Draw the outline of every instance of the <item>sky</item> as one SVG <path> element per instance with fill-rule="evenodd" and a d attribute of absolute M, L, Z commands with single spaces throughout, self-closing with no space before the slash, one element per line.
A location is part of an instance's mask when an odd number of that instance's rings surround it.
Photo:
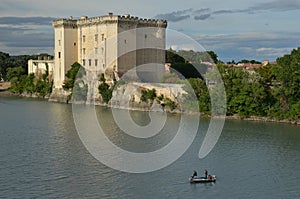
<path fill-rule="evenodd" d="M 53 54 L 54 38 L 54 32 L 51 24 L 52 20 L 59 18 L 78 17 L 85 15 L 90 17 L 106 15 L 109 11 L 117 15 L 128 14 L 142 18 L 151 18 L 166 19 L 168 22 L 168 29 L 178 31 L 196 40 L 205 50 L 213 51 L 217 54 L 219 59 L 225 62 L 233 60 L 238 61 L 244 59 L 261 61 L 266 60 L 275 61 L 277 57 L 290 53 L 292 49 L 300 47 L 300 0 L 191 0 L 186 1 L 172 0 L 151 0 L 153 1 L 131 0 L 122 1 L 116 0 L 87 0 L 83 1 L 73 0 L 53 0 L 49 1 L 39 0 L 1 0 L 0 9 L 0 51 L 13 55 L 46 53 Z"/>

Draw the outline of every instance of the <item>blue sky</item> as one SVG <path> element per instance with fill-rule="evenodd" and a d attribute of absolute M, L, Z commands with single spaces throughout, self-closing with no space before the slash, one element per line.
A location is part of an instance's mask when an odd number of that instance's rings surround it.
<path fill-rule="evenodd" d="M 70 0 L 61 1 L 57 0 L 48 1 L 38 0 L 1 0 L 0 9 L 0 51 L 7 52 L 13 55 L 41 53 L 45 52 L 53 54 L 53 30 L 51 25 L 51 21 L 56 18 L 66 18 L 69 16 L 79 17 L 83 15 L 91 16 L 97 16 L 106 15 L 109 11 L 119 15 L 128 13 L 142 18 L 159 18 L 168 20 L 168 28 L 179 31 L 191 37 L 196 40 L 207 50 L 214 50 L 222 61 L 229 61 L 233 59 L 237 61 L 243 59 L 254 59 L 260 61 L 267 59 L 274 61 L 276 58 L 288 53 L 293 49 L 300 46 L 300 0 L 254 0 L 250 1 L 240 0 L 190 0 L 186 1 L 170 0 L 161 1 L 161 0 L 144 1 L 132 0 L 122 1 L 112 0 L 108 1 L 98 0 L 88 0 L 84 1 Z"/>

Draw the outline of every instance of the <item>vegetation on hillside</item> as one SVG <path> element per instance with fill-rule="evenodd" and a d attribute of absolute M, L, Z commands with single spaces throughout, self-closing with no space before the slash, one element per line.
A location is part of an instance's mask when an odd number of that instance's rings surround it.
<path fill-rule="evenodd" d="M 172 109 L 173 111 L 176 107 L 177 109 L 178 104 L 170 99 L 171 98 L 166 97 L 163 95 L 157 96 L 156 89 L 143 89 L 141 92 L 141 101 L 146 102 L 150 102 L 151 106 L 155 99 L 159 105 L 160 104 L 163 108 L 165 107 L 169 107 L 171 111 Z"/>
<path fill-rule="evenodd" d="M 191 50 L 190 51 L 186 51 L 182 50 L 176 51 L 170 49 L 166 51 L 166 62 L 171 64 L 172 69 L 176 71 L 186 78 L 203 78 L 203 76 L 207 70 L 208 67 L 206 63 L 208 62 L 211 63 L 217 63 L 218 61 L 217 56 L 214 52 L 210 51 L 206 52 L 195 52 Z"/>
<path fill-rule="evenodd" d="M 40 97 L 44 97 L 52 92 L 53 81 L 48 78 L 48 71 L 44 74 L 43 74 L 42 78 L 35 77 L 35 75 L 33 74 L 27 75 L 22 67 L 15 67 L 13 68 L 7 68 L 6 78 L 11 82 L 11 85 L 10 90 L 12 93 L 19 94 L 34 94 Z"/>
<path fill-rule="evenodd" d="M 258 68 L 253 71 L 244 70 L 243 68 L 237 68 L 229 67 L 219 62 L 216 67 L 217 67 L 223 80 L 226 92 L 227 110 L 227 115 L 237 115 L 242 117 L 257 116 L 269 117 L 281 119 L 300 119 L 300 48 L 294 50 L 289 54 L 277 59 L 277 65 L 269 65 Z M 193 89 L 198 99 L 199 108 L 201 112 L 211 113 L 211 108 L 210 101 L 211 99 L 207 88 L 210 88 L 211 85 L 205 85 L 204 81 L 198 78 L 193 78 L 188 80 Z M 206 78 L 209 78 L 213 70 L 212 70 L 206 74 Z M 222 109 L 222 107 L 217 108 Z"/>

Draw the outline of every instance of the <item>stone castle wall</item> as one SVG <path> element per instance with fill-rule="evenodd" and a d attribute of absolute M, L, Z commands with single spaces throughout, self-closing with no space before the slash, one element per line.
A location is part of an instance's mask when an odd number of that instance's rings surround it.
<path fill-rule="evenodd" d="M 54 88 L 61 88 L 67 71 L 74 62 L 78 62 L 88 70 L 98 73 L 105 73 L 107 79 L 118 79 L 118 76 L 123 74 L 133 67 L 146 63 L 159 63 L 164 64 L 164 51 L 151 49 L 149 50 L 145 49 L 136 52 L 132 51 L 123 55 L 128 49 L 147 48 L 147 47 L 154 48 L 165 49 L 165 29 L 168 23 L 164 20 L 144 19 L 133 17 L 129 15 L 119 16 L 110 13 L 105 16 L 88 18 L 84 15 L 81 19 L 75 20 L 71 17 L 68 19 L 61 19 L 53 21 L 55 44 Z M 148 29 L 143 32 L 136 31 L 135 33 L 123 34 L 121 33 L 143 27 Z"/>

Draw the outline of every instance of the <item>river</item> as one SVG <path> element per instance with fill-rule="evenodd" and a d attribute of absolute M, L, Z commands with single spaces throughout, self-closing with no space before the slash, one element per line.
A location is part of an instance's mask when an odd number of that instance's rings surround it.
<path fill-rule="evenodd" d="M 203 159 L 198 158 L 199 149 L 203 140 L 203 134 L 209 123 L 209 119 L 201 119 L 196 137 L 192 144 L 184 154 L 172 164 L 155 172 L 135 174 L 123 172 L 111 169 L 94 158 L 85 148 L 77 133 L 72 115 L 72 105 L 53 103 L 41 100 L 7 97 L 1 97 L 0 102 L 0 198 L 159 198 L 280 198 L 300 198 L 300 127 L 289 124 L 231 120 L 227 120 L 219 140 L 211 152 Z M 126 149 L 141 152 L 155 150 L 154 147 L 161 147 L 169 142 L 175 135 L 170 136 L 158 135 L 152 141 L 157 145 L 139 143 L 137 140 L 126 143 L 122 134 L 118 136 L 119 130 L 112 121 L 111 109 L 102 107 L 96 107 L 97 114 L 104 118 L 101 122 L 104 129 L 115 131 L 110 140 Z M 188 179 L 194 169 L 198 171 L 198 175 L 202 175 L 204 169 L 217 176 L 217 183 L 201 184 L 189 184 Z M 132 118 L 138 123 L 149 123 L 149 118 L 146 112 L 131 112 Z M 172 128 L 178 127 L 178 119 L 181 115 L 169 114 L 168 124 L 165 128 L 172 132 Z"/>

